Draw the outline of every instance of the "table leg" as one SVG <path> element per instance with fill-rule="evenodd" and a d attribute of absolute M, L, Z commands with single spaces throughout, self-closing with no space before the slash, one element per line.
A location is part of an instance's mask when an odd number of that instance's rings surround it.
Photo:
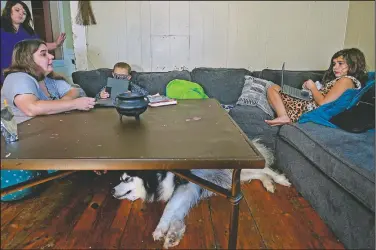
<path fill-rule="evenodd" d="M 241 192 L 240 183 L 240 179 L 241 169 L 235 169 L 233 170 L 232 179 L 232 184 L 231 193 L 232 197 L 229 198 L 230 201 L 232 205 L 232 208 L 230 220 L 230 227 L 228 249 L 236 249 L 237 241 L 238 226 L 239 214 L 239 204 L 243 196 Z"/>

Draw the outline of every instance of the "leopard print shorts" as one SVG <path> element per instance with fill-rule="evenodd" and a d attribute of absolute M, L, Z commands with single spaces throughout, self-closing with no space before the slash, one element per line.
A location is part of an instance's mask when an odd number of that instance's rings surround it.
<path fill-rule="evenodd" d="M 287 95 L 283 93 L 280 93 L 283 103 L 287 112 L 287 114 L 291 121 L 293 123 L 297 121 L 304 112 L 310 111 L 309 107 L 313 106 L 312 101 L 307 101 L 295 98 Z"/>

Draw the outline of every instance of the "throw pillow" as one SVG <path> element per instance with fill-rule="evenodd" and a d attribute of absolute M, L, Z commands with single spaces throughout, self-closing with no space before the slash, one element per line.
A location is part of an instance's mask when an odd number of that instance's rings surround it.
<path fill-rule="evenodd" d="M 236 104 L 239 105 L 257 106 L 274 119 L 274 112 L 269 103 L 267 99 L 266 92 L 269 87 L 273 85 L 271 81 L 266 80 L 247 75 L 243 78 L 245 78 L 245 82 L 243 87 L 242 92 Z"/>

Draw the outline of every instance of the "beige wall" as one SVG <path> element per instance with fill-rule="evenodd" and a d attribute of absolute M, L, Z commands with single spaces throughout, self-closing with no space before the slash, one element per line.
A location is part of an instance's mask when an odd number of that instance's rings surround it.
<path fill-rule="evenodd" d="M 240 67 L 256 70 L 267 68 L 280 69 L 283 61 L 286 61 L 286 69 L 324 69 L 328 67 L 329 59 L 335 52 L 343 48 L 349 2 L 345 1 L 228 1 L 215 2 L 209 1 L 155 1 L 91 1 L 97 24 L 86 28 L 88 68 L 112 67 L 117 61 L 128 61 L 137 71 L 164 71 L 176 69 L 191 69 L 202 66 L 213 67 Z"/>
<path fill-rule="evenodd" d="M 345 41 L 345 48 L 356 47 L 362 50 L 365 55 L 369 70 L 374 71 L 375 69 L 375 2 L 357 1 L 351 1 L 349 7 Z"/>

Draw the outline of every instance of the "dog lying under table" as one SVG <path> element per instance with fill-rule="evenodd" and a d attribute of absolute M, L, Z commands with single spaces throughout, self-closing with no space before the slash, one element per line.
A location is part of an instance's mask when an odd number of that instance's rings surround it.
<path fill-rule="evenodd" d="M 214 193 L 195 184 L 187 181 L 167 171 L 146 170 L 140 171 L 127 171 L 122 174 L 120 178 L 120 183 L 112 189 L 112 195 L 118 199 L 127 199 L 131 201 L 141 199 L 146 202 L 161 201 L 166 201 L 167 204 L 156 228 L 153 234 L 154 240 L 160 240 L 164 238 L 164 248 L 172 247 L 178 245 L 184 234 L 185 230 L 185 225 L 184 218 L 188 214 L 189 210 L 201 200 L 212 196 Z M 260 143 L 257 138 L 251 142 L 259 151 L 265 159 L 266 163 L 264 169 L 243 169 L 241 172 L 241 182 L 249 182 L 253 179 L 260 179 L 266 190 L 273 193 L 275 189 L 273 182 L 286 186 L 291 185 L 287 178 L 282 174 L 277 173 L 270 168 L 274 161 L 274 157 L 270 150 Z M 228 189 L 232 188 L 231 187 L 232 170 L 226 169 L 195 169 L 190 172 L 201 178 Z"/>

